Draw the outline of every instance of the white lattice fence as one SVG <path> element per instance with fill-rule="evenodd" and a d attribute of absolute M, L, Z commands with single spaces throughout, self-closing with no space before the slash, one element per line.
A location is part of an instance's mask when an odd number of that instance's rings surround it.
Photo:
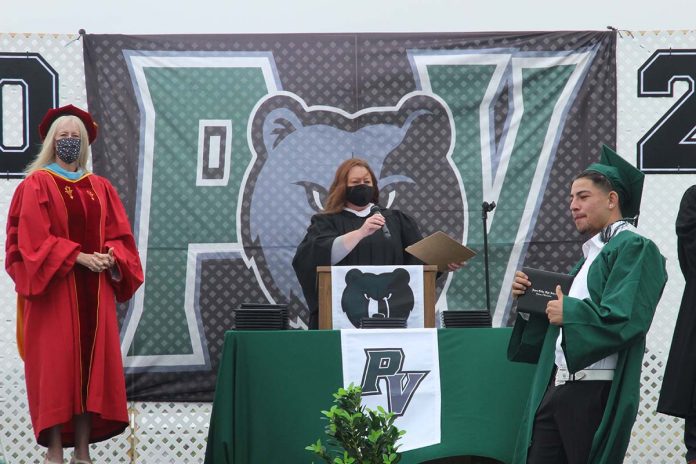
<path fill-rule="evenodd" d="M 92 446 L 92 452 L 95 462 L 152 464 L 169 463 L 203 463 L 211 406 L 206 403 L 131 403 L 129 407 L 131 426 L 126 432 L 115 438 Z M 21 363 L 17 359 L 14 343 L 3 341 L 0 347 L 2 398 L 0 405 L 0 463 L 3 464 L 3 455 L 8 464 L 40 463 L 45 449 L 36 445 L 29 417 Z M 14 322 L 3 318 L 2 334 L 8 333 L 5 328 Z"/>
<path fill-rule="evenodd" d="M 626 462 L 637 463 L 683 463 L 684 450 L 682 441 L 683 420 L 659 414 L 655 411 L 684 284 L 684 280 L 678 265 L 676 250 L 676 238 L 674 226 L 681 196 L 688 187 L 696 182 L 696 175 L 654 175 L 646 176 L 639 229 L 658 244 L 663 255 L 667 258 L 668 282 L 647 338 L 647 348 L 643 363 L 640 410 L 633 429 Z M 673 97 L 661 98 L 639 98 L 636 91 L 639 67 L 658 49 L 696 49 L 696 31 L 650 31 L 646 32 L 621 32 L 617 44 L 617 102 L 618 116 L 617 139 L 618 151 L 632 163 L 636 162 L 637 142 L 687 90 L 687 83 L 676 83 Z"/>
<path fill-rule="evenodd" d="M 203 462 L 211 410 L 211 405 L 207 403 L 136 403 L 132 408 L 137 426 L 134 435 L 136 439 L 136 454 L 134 462 L 151 463 L 194 463 Z"/>

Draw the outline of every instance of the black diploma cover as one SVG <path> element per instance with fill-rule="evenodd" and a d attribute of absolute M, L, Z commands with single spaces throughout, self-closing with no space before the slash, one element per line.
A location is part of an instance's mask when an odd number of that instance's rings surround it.
<path fill-rule="evenodd" d="M 517 311 L 521 312 L 539 314 L 545 314 L 547 304 L 549 301 L 557 299 L 556 290 L 556 286 L 560 285 L 564 294 L 567 295 L 573 282 L 574 276 L 566 274 L 547 271 L 524 267 L 521 271 L 526 274 L 531 284 L 527 289 L 524 294 L 518 297 L 517 307 Z"/>

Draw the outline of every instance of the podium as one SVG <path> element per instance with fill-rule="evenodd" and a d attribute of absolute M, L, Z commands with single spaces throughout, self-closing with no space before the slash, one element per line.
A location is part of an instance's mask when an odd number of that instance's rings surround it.
<path fill-rule="evenodd" d="M 332 287 L 331 276 L 332 278 L 331 266 L 317 266 L 318 288 L 318 308 L 319 312 L 318 317 L 319 329 L 327 329 L 329 330 L 333 328 L 332 317 Z M 437 265 L 423 265 L 424 305 L 424 324 L 425 328 L 435 328 L 435 310 L 436 278 L 438 270 Z"/>

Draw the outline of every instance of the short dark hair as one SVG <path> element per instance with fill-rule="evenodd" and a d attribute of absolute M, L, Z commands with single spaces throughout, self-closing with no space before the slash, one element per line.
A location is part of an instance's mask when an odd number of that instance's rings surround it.
<path fill-rule="evenodd" d="M 603 191 L 607 193 L 612 191 L 616 191 L 608 178 L 603 174 L 596 171 L 586 170 L 576 176 L 573 180 L 573 182 L 582 178 L 586 178 L 592 181 L 594 185 L 601 189 Z"/>

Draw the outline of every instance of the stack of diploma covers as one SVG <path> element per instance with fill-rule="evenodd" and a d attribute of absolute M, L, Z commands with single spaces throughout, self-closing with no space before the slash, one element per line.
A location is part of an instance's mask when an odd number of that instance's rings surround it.
<path fill-rule="evenodd" d="M 574 277 L 567 274 L 553 272 L 524 267 L 521 271 L 526 274 L 531 284 L 527 289 L 524 294 L 518 297 L 517 302 L 517 312 L 540 314 L 545 314 L 547 305 L 549 301 L 558 299 L 556 292 L 556 286 L 560 284 L 563 293 L 567 295 L 569 291 Z"/>
<path fill-rule="evenodd" d="M 234 310 L 235 316 L 235 330 L 286 330 L 288 327 L 288 320 L 287 305 L 246 303 L 243 303 L 240 308 Z"/>
<path fill-rule="evenodd" d="M 386 328 L 403 329 L 407 328 L 407 318 L 399 318 L 391 317 L 393 318 L 379 317 L 365 317 L 361 319 L 361 328 L 365 329 L 372 328 Z"/>
<path fill-rule="evenodd" d="M 448 269 L 447 264 L 456 262 L 458 263 L 466 261 L 476 255 L 474 251 L 460 243 L 440 230 L 414 244 L 408 247 L 404 250 L 429 265 L 437 265 L 440 272 L 446 272 Z"/>
<path fill-rule="evenodd" d="M 485 310 L 448 310 L 446 311 L 442 311 L 442 325 L 446 328 L 490 328 L 492 325 L 492 320 L 489 311 Z"/>

